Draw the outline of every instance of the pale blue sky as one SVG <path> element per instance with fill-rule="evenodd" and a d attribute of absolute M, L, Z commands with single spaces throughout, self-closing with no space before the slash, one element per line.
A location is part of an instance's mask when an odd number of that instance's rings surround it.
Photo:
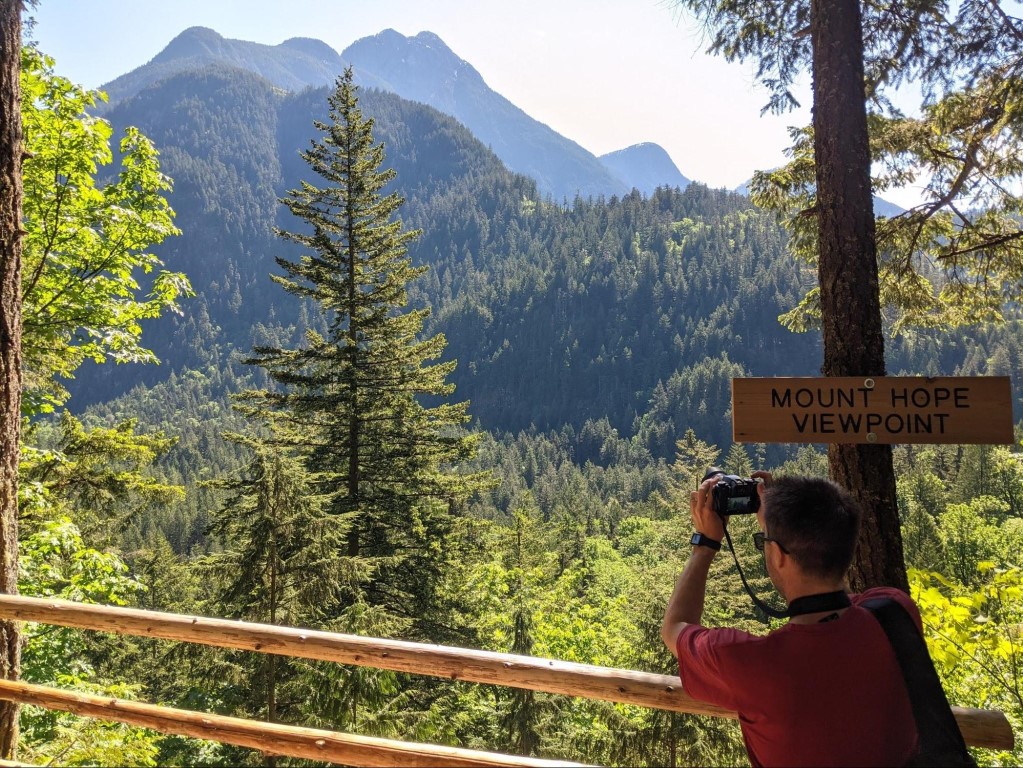
<path fill-rule="evenodd" d="M 425 30 L 437 33 L 455 53 L 474 66 L 490 86 L 534 117 L 598 155 L 647 140 L 663 145 L 685 176 L 729 189 L 745 181 L 755 169 L 781 164 L 789 126 L 807 122 L 809 111 L 779 117 L 758 115 L 767 93 L 754 86 L 753 68 L 706 56 L 698 27 L 658 0 L 346 0 L 41 0 L 34 12 L 37 23 L 34 36 L 44 51 L 56 58 L 60 73 L 94 88 L 147 62 L 181 31 L 191 26 L 210 26 L 225 37 L 276 45 L 289 37 L 317 37 L 340 52 L 354 40 L 391 28 L 409 36 Z"/>
<path fill-rule="evenodd" d="M 801 110 L 781 116 L 759 115 L 768 94 L 755 83 L 752 64 L 731 64 L 703 53 L 707 45 L 699 27 L 690 19 L 680 17 L 668 0 L 277 0 L 42 0 L 34 11 L 37 25 L 33 35 L 44 51 L 56 58 L 59 71 L 77 82 L 95 88 L 149 61 L 176 35 L 190 26 L 208 26 L 226 37 L 274 45 L 294 36 L 321 39 L 339 52 L 355 40 L 391 28 L 409 36 L 425 30 L 438 34 L 456 54 L 474 66 L 492 88 L 536 118 L 597 155 L 649 140 L 665 148 L 684 175 L 716 187 L 734 188 L 758 170 L 783 164 L 789 127 L 809 122 L 808 95 Z M 894 202 L 909 205 L 918 202 L 912 189 L 885 195 Z M 801 89 L 808 93 L 808 76 Z"/>

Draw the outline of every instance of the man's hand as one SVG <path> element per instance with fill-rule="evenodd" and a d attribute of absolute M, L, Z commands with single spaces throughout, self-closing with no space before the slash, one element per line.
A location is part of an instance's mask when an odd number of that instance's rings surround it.
<path fill-rule="evenodd" d="M 751 473 L 751 478 L 761 480 L 761 483 L 757 487 L 758 497 L 762 498 L 762 493 L 773 481 L 773 474 L 764 470 L 756 470 Z"/>
<path fill-rule="evenodd" d="M 718 477 L 714 476 L 702 482 L 697 491 L 692 492 L 690 498 L 691 514 L 695 531 L 720 542 L 724 537 L 725 521 L 713 508 L 712 490 L 718 481 Z"/>

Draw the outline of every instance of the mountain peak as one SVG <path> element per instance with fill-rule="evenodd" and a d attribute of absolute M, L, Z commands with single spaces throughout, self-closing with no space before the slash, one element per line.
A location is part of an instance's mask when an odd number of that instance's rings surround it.
<path fill-rule="evenodd" d="M 387 28 L 376 34 L 365 38 L 361 38 L 353 43 L 354 46 L 364 40 L 377 40 L 394 44 L 399 44 L 404 42 L 409 38 L 392 28 Z"/>
<path fill-rule="evenodd" d="M 657 187 L 669 186 L 683 189 L 690 184 L 690 180 L 681 173 L 666 151 L 658 144 L 651 142 L 644 142 L 598 157 L 605 167 L 629 186 L 637 189 L 644 194 L 651 195 Z"/>
<path fill-rule="evenodd" d="M 456 72 L 462 77 L 470 75 L 482 84 L 484 80 L 469 63 L 455 54 L 437 34 L 423 30 L 413 37 L 409 37 L 389 28 L 377 34 L 357 40 L 344 50 L 343 55 L 346 60 L 355 61 L 373 62 L 373 70 L 386 79 L 386 72 L 404 72 L 408 65 L 426 69 L 431 72 Z"/>
<path fill-rule="evenodd" d="M 317 58 L 325 60 L 338 59 L 339 55 L 336 50 L 326 43 L 315 38 L 295 37 L 280 43 L 278 47 L 296 51 Z"/>
<path fill-rule="evenodd" d="M 109 96 L 109 108 L 119 101 L 133 96 L 151 85 L 179 73 L 210 67 L 231 67 L 255 73 L 281 88 L 292 91 L 311 86 L 327 86 L 344 70 L 344 63 L 336 51 L 322 41 L 306 38 L 292 38 L 276 46 L 226 38 L 213 29 L 197 26 L 182 31 L 148 63 L 102 86 Z"/>
<path fill-rule="evenodd" d="M 175 59 L 180 59 L 213 54 L 220 50 L 223 46 L 225 39 L 213 29 L 200 26 L 194 26 L 184 30 L 173 39 L 151 62 L 158 63 Z"/>
<path fill-rule="evenodd" d="M 450 50 L 444 41 L 435 33 L 428 31 L 422 31 L 411 39 L 424 44 L 432 46 L 438 46 L 445 50 Z"/>
<path fill-rule="evenodd" d="M 172 45 L 180 41 L 221 41 L 225 39 L 222 35 L 212 28 L 197 25 L 185 29 L 174 38 L 169 45 Z"/>

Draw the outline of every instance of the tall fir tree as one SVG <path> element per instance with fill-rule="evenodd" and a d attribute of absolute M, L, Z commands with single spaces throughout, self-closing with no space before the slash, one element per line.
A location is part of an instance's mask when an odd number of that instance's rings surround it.
<path fill-rule="evenodd" d="M 242 409 L 265 418 L 274 413 L 276 441 L 301 455 L 326 499 L 325 509 L 341 533 L 339 580 L 334 600 L 322 603 L 324 621 L 333 628 L 432 640 L 445 624 L 435 591 L 447 566 L 446 543 L 458 505 L 484 481 L 481 474 L 460 474 L 457 465 L 475 455 L 477 437 L 464 432 L 468 403 L 445 403 L 454 386 L 446 381 L 456 362 L 437 362 L 447 344 L 443 336 L 420 339 L 429 310 L 409 308 L 408 286 L 426 270 L 411 263 L 407 246 L 421 233 L 407 230 L 396 215 L 404 199 L 384 190 L 396 174 L 383 168 L 384 148 L 373 140 L 373 119 L 363 118 L 350 68 L 339 79 L 329 101 L 329 122 L 314 122 L 321 135 L 301 156 L 325 184 L 304 183 L 282 200 L 302 226 L 277 233 L 304 250 L 298 260 L 276 259 L 285 274 L 273 278 L 290 293 L 315 303 L 324 316 L 325 333 L 309 331 L 301 348 L 256 347 L 249 362 L 263 367 L 276 387 L 243 395 Z"/>

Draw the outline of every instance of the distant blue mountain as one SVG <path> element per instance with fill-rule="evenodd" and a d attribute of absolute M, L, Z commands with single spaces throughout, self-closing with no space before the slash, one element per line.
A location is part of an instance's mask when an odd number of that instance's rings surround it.
<path fill-rule="evenodd" d="M 889 218 L 895 217 L 906 211 L 906 209 L 882 198 L 874 196 L 873 201 L 873 205 L 875 216 L 883 216 Z"/>
<path fill-rule="evenodd" d="M 891 218 L 905 212 L 905 209 L 891 202 L 874 195 L 873 201 L 874 215 Z M 749 197 L 749 188 L 753 178 L 746 181 L 734 189 L 733 192 Z"/>
<path fill-rule="evenodd" d="M 226 65 L 256 73 L 275 86 L 292 92 L 330 84 L 349 64 L 353 66 L 360 86 L 390 91 L 407 99 L 424 103 L 456 118 L 496 153 L 509 169 L 536 178 L 540 189 L 558 199 L 627 193 L 631 187 L 608 170 L 593 154 L 534 119 L 488 87 L 476 69 L 453 53 L 436 34 L 425 32 L 409 38 L 391 29 L 355 42 L 340 54 L 322 41 L 298 37 L 274 46 L 228 39 L 207 28 L 193 27 L 179 34 L 153 60 L 103 86 L 111 102 L 102 111 L 154 84 L 182 72 Z"/>
<path fill-rule="evenodd" d="M 182 72 L 212 66 L 230 65 L 256 73 L 278 87 L 296 92 L 306 87 L 328 85 L 343 71 L 345 64 L 340 55 L 324 42 L 307 38 L 293 38 L 274 46 L 224 38 L 214 30 L 202 27 L 193 27 L 183 31 L 149 62 L 103 86 L 109 97 L 109 109 L 119 101 L 134 95 L 150 85 Z"/>
<path fill-rule="evenodd" d="M 657 188 L 666 186 L 684 189 L 692 182 L 682 174 L 665 150 L 655 143 L 645 142 L 600 156 L 600 160 L 606 168 L 628 186 L 636 189 L 648 196 Z"/>

